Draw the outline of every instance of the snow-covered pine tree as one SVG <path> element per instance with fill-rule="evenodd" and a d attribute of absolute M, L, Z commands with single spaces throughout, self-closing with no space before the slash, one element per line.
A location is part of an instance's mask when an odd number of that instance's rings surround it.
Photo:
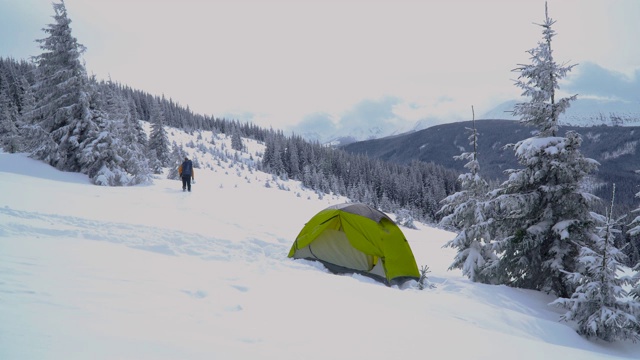
<path fill-rule="evenodd" d="M 94 184 L 105 186 L 127 186 L 151 182 L 150 173 L 144 153 L 144 148 L 138 143 L 135 130 L 128 120 L 129 114 L 125 101 L 119 95 L 112 83 L 104 84 L 100 86 L 92 80 L 92 93 L 91 110 L 93 121 L 97 127 L 92 141 L 82 145 L 81 160 L 83 167 L 83 172 L 87 173 Z"/>
<path fill-rule="evenodd" d="M 631 212 L 632 216 L 632 220 L 628 225 L 629 227 L 628 234 L 633 237 L 640 237 L 640 206 L 637 207 L 639 208 L 637 208 Z M 635 195 L 639 200 L 640 198 L 640 192 L 639 192 Z M 640 171 L 637 172 L 640 173 Z"/>
<path fill-rule="evenodd" d="M 633 219 L 629 224 L 629 228 L 628 233 L 632 238 L 640 238 L 640 205 L 638 208 L 632 211 Z M 634 267 L 635 274 L 634 279 L 635 286 L 630 292 L 631 296 L 637 301 L 640 301 L 640 261 Z M 640 192 L 636 193 L 636 197 L 640 199 Z M 640 173 L 640 170 L 636 172 Z M 640 317 L 640 314 L 637 315 Z"/>
<path fill-rule="evenodd" d="M 118 144 L 117 155 L 122 159 L 121 164 L 122 169 L 128 174 L 127 181 L 124 185 L 134 185 L 151 182 L 151 172 L 146 155 L 146 148 L 145 144 L 146 136 L 142 137 L 139 132 L 143 132 L 138 121 L 133 118 L 133 114 L 130 110 L 131 99 L 124 98 L 117 85 L 110 81 L 102 87 L 102 95 L 104 98 L 104 105 L 108 115 L 109 119 L 115 123 L 115 132 L 113 136 L 118 139 L 117 144 Z"/>
<path fill-rule="evenodd" d="M 129 114 L 128 118 L 130 121 L 135 133 L 137 143 L 144 149 L 147 149 L 148 145 L 148 138 L 146 133 L 142 125 L 141 121 L 138 117 L 138 114 L 136 108 L 135 101 L 130 93 L 127 100 L 129 108 Z"/>
<path fill-rule="evenodd" d="M 284 156 L 285 145 L 281 142 L 283 142 L 283 137 L 279 136 L 275 133 L 270 133 L 265 141 L 265 148 L 263 158 L 263 165 L 265 169 L 269 172 L 279 175 L 283 174 L 286 171 L 282 157 Z M 309 186 L 308 182 L 306 185 L 304 186 Z"/>
<path fill-rule="evenodd" d="M 589 240 L 589 246 L 580 246 L 578 261 L 582 270 L 568 274 L 569 281 L 576 284 L 577 288 L 570 298 L 558 298 L 552 304 L 569 310 L 560 318 L 565 321 L 575 321 L 578 327 L 577 332 L 582 335 L 589 337 L 595 337 L 607 341 L 625 340 L 629 339 L 635 341 L 640 340 L 640 321 L 637 316 L 640 315 L 640 302 L 629 298 L 624 288 L 628 286 L 635 287 L 638 280 L 626 275 L 621 275 L 621 266 L 625 257 L 622 251 L 615 246 L 615 236 L 621 232 L 618 228 L 620 220 L 612 218 L 615 195 L 615 183 L 614 185 L 611 205 L 606 216 L 592 213 L 598 225 L 597 232 L 593 234 Z"/>
<path fill-rule="evenodd" d="M 124 168 L 128 173 L 132 175 L 128 185 L 132 185 L 143 184 L 151 182 L 151 171 L 146 153 L 146 147 L 144 142 L 140 143 L 139 129 L 140 125 L 138 121 L 131 118 L 131 113 L 125 113 L 119 131 L 119 137 L 123 144 L 120 155 L 124 160 Z"/>
<path fill-rule="evenodd" d="M 555 33 L 551 26 L 556 22 L 549 18 L 545 3 L 545 21 L 541 24 L 543 39 L 536 48 L 529 50 L 531 64 L 523 65 L 513 71 L 521 73 L 515 85 L 523 89 L 522 95 L 531 98 L 529 102 L 520 103 L 515 106 L 513 113 L 520 116 L 524 124 L 535 126 L 538 130 L 535 136 L 510 145 L 523 169 L 507 170 L 508 180 L 492 193 L 487 209 L 490 218 L 494 219 L 492 232 L 500 258 L 492 266 L 494 271 L 505 276 L 504 282 L 511 286 L 539 290 L 566 297 L 573 293 L 574 287 L 564 276 L 565 272 L 574 272 L 579 249 L 577 244 L 586 244 L 595 230 L 589 207 L 596 197 L 581 189 L 582 180 L 599 165 L 596 161 L 584 157 L 579 150 L 582 140 L 579 134 L 570 131 L 563 137 L 557 136 L 559 115 L 565 111 L 575 96 L 556 100 L 557 83 L 576 65 L 565 66 L 557 64 L 552 55 L 551 43 Z"/>
<path fill-rule="evenodd" d="M 92 112 L 94 117 L 94 121 L 97 125 L 96 134 L 93 140 L 82 147 L 82 151 L 80 155 L 80 160 L 83 164 L 84 170 L 94 184 L 104 186 L 119 186 L 128 185 L 129 181 L 129 175 L 123 168 L 124 160 L 118 154 L 121 149 L 121 140 L 113 136 L 117 133 L 116 122 L 108 119 L 108 115 L 105 112 L 95 108 Z"/>
<path fill-rule="evenodd" d="M 242 151 L 244 147 L 244 145 L 241 137 L 241 133 L 239 128 L 236 124 L 232 127 L 231 142 L 231 148 L 238 151 Z"/>
<path fill-rule="evenodd" d="M 18 112 L 15 104 L 10 99 L 8 92 L 8 86 L 7 81 L 0 72 L 0 147 L 11 153 L 17 152 L 20 146 L 19 141 Z"/>
<path fill-rule="evenodd" d="M 164 116 L 159 103 L 154 100 L 151 108 L 150 119 L 152 126 L 148 144 L 149 159 L 151 168 L 154 173 L 158 174 L 162 172 L 162 168 L 170 165 L 170 146 L 167 133 L 164 127 Z"/>
<path fill-rule="evenodd" d="M 299 152 L 296 144 L 300 141 L 293 136 L 288 140 L 284 157 L 286 159 L 285 163 L 286 169 L 288 173 L 292 179 L 299 179 L 301 171 L 300 168 L 300 163 Z"/>
<path fill-rule="evenodd" d="M 441 201 L 442 206 L 438 213 L 442 218 L 439 225 L 460 231 L 454 239 L 446 243 L 445 247 L 456 248 L 458 252 L 449 269 L 461 269 L 464 275 L 474 282 L 482 282 L 487 283 L 491 282 L 490 276 L 485 270 L 487 264 L 495 260 L 496 256 L 490 245 L 489 224 L 485 216 L 483 208 L 489 189 L 487 182 L 479 175 L 480 166 L 477 155 L 477 140 L 478 136 L 475 126 L 475 117 L 473 123 L 473 128 L 466 128 L 471 132 L 469 140 L 473 150 L 454 157 L 457 160 L 468 161 L 464 166 L 469 172 L 460 175 L 458 179 L 460 183 L 460 191 L 448 196 Z"/>
<path fill-rule="evenodd" d="M 412 229 L 417 229 L 417 227 L 414 222 L 414 218 L 411 211 L 405 208 L 401 208 L 396 211 L 396 223 L 402 226 Z M 382 206 L 382 201 L 381 204 Z"/>
<path fill-rule="evenodd" d="M 33 115 L 33 111 L 36 105 L 36 101 L 33 89 L 26 77 L 22 76 L 19 81 L 19 94 L 18 92 L 20 108 L 21 123 L 27 123 L 31 122 L 30 119 Z"/>
<path fill-rule="evenodd" d="M 38 137 L 38 147 L 33 150 L 32 155 L 36 158 L 45 161 L 62 170 L 78 172 L 82 170 L 79 160 L 80 149 L 83 143 L 92 141 L 88 134 L 94 133 L 95 127 L 89 107 L 88 80 L 81 56 L 85 48 L 71 35 L 70 21 L 64 2 L 53 3 L 55 22 L 42 30 L 50 35 L 46 38 L 38 40 L 43 53 L 35 57 L 37 65 L 37 80 L 34 88 L 37 101 L 34 111 L 34 119 L 42 130 L 34 132 Z"/>
<path fill-rule="evenodd" d="M 167 177 L 169 179 L 176 180 L 180 178 L 178 171 L 179 166 L 181 165 L 184 160 L 186 153 L 175 141 L 172 145 L 172 150 L 170 155 L 171 163 Z"/>
<path fill-rule="evenodd" d="M 24 75 L 20 78 L 19 94 L 20 112 L 19 117 L 18 126 L 20 133 L 22 144 L 21 148 L 24 148 L 24 133 L 25 127 L 33 123 L 34 110 L 36 105 L 36 101 L 32 86 Z"/>

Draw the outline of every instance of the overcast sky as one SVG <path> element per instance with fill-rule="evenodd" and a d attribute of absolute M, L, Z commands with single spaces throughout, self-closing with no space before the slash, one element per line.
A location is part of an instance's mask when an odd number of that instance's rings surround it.
<path fill-rule="evenodd" d="M 88 72 L 103 80 L 110 77 L 115 81 L 155 95 L 163 95 L 199 113 L 253 121 L 261 126 L 280 128 L 301 122 L 341 121 L 360 109 L 364 112 L 382 108 L 384 116 L 411 122 L 429 118 L 444 122 L 471 118 L 471 105 L 479 115 L 500 103 L 518 96 L 520 91 L 512 84 L 517 74 L 511 71 L 520 63 L 529 63 L 527 50 L 536 46 L 541 37 L 541 28 L 533 24 L 544 20 L 544 0 L 444 0 L 440 1 L 376 0 L 228 0 L 65 0 L 73 34 L 87 49 L 84 58 Z M 572 73 L 573 83 L 566 86 L 572 91 L 587 90 L 598 96 L 599 83 L 594 84 L 586 70 L 594 70 L 603 87 L 621 88 L 609 84 L 609 79 L 637 90 L 637 71 L 640 67 L 640 0 L 549 0 L 549 11 L 558 34 L 553 44 L 556 62 L 581 63 Z M 52 22 L 53 9 L 50 0 L 0 0 L 0 57 L 24 59 L 40 53 L 36 40 L 46 36 L 42 29 Z"/>

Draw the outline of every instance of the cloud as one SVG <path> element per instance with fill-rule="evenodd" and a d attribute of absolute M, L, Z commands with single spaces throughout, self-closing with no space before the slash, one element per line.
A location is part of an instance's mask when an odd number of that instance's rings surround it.
<path fill-rule="evenodd" d="M 344 128 L 373 127 L 385 127 L 394 122 L 397 118 L 393 111 L 395 105 L 399 103 L 400 99 L 393 97 L 385 97 L 378 99 L 365 99 L 356 104 L 350 109 L 340 118 L 339 127 Z"/>
<path fill-rule="evenodd" d="M 443 95 L 426 96 L 420 99 L 409 99 L 399 96 L 386 95 L 386 96 L 363 98 L 340 111 L 328 112 L 317 112 L 305 115 L 301 121 L 289 126 L 288 130 L 311 139 L 326 142 L 344 136 L 350 136 L 362 141 L 372 137 L 386 136 L 420 129 L 452 121 L 470 120 L 472 116 L 471 105 L 466 99 L 457 99 L 451 96 Z M 481 112 L 476 106 L 476 111 Z M 255 122 L 258 118 L 251 119 Z M 479 108 L 484 109 L 485 105 Z"/>
<path fill-rule="evenodd" d="M 581 97 L 611 98 L 619 100 L 636 102 L 640 100 L 640 69 L 636 69 L 632 76 L 627 75 L 613 70 L 606 69 L 595 63 L 587 62 L 576 67 L 576 74 L 567 78 L 567 83 L 562 86 L 565 91 L 572 93 L 576 93 Z"/>
<path fill-rule="evenodd" d="M 290 127 L 290 130 L 295 133 L 303 136 L 307 138 L 322 141 L 328 136 L 335 134 L 337 130 L 337 128 L 330 114 L 322 112 L 306 115 L 297 125 Z"/>
<path fill-rule="evenodd" d="M 340 136 L 351 135 L 364 139 L 372 135 L 386 134 L 394 132 L 399 128 L 406 127 L 406 120 L 394 112 L 402 102 L 399 98 L 389 96 L 373 99 L 364 99 L 356 103 L 339 114 L 331 114 L 327 112 L 318 112 L 307 115 L 297 124 L 289 128 L 292 132 L 324 142 Z"/>
<path fill-rule="evenodd" d="M 519 96 L 519 89 L 513 85 L 511 69 L 527 60 L 526 50 L 540 41 L 540 28 L 531 24 L 544 18 L 544 6 L 537 0 L 510 1 L 494 0 L 480 2 L 465 0 L 439 1 L 388 0 L 380 1 L 217 1 L 183 0 L 178 7 L 173 1 L 129 0 L 66 0 L 75 37 L 89 50 L 84 55 L 89 73 L 103 79 L 108 78 L 155 95 L 163 94 L 197 113 L 248 121 L 264 127 L 309 129 L 316 132 L 320 123 L 333 133 L 346 128 L 396 125 L 404 130 L 419 122 L 422 126 L 471 119 L 471 105 L 478 114 L 491 110 L 499 104 Z M 619 0 L 614 8 L 607 2 L 595 1 L 587 5 L 581 0 L 549 0 L 551 16 L 557 20 L 557 46 L 559 57 L 580 63 L 562 89 L 582 96 L 631 99 L 639 89 L 637 72 L 630 76 L 601 68 L 594 63 L 613 69 L 628 69 L 636 66 L 640 47 L 631 46 L 640 23 L 634 20 L 640 1 Z M 0 0 L 0 27 L 1 32 L 30 35 L 0 43 L 0 55 L 38 54 L 34 39 L 46 36 L 40 29 L 51 21 L 52 8 L 49 0 L 19 0 L 6 5 Z M 28 44 L 32 50 L 17 50 L 15 43 Z"/>

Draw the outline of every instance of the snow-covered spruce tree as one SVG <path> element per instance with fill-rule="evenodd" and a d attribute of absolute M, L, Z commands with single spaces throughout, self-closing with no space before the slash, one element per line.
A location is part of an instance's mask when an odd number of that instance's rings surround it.
<path fill-rule="evenodd" d="M 88 78 L 80 57 L 85 48 L 71 35 L 70 21 L 64 2 L 53 3 L 55 22 L 43 30 L 50 36 L 46 38 L 38 40 L 43 53 L 35 57 L 37 65 L 37 80 L 35 85 L 36 105 L 34 112 L 35 127 L 41 128 L 34 133 L 38 137 L 37 148 L 31 149 L 33 157 L 47 162 L 60 170 L 80 172 L 82 167 L 79 161 L 79 154 L 82 143 L 93 140 L 88 137 L 95 129 L 89 107 Z"/>
<path fill-rule="evenodd" d="M 523 123 L 538 128 L 535 136 L 510 145 L 523 169 L 507 170 L 508 179 L 492 192 L 487 208 L 487 217 L 493 219 L 492 230 L 499 259 L 491 264 L 492 273 L 504 276 L 501 282 L 516 287 L 539 290 L 569 298 L 575 288 L 572 282 L 568 282 L 564 274 L 576 271 L 576 260 L 579 250 L 578 244 L 587 244 L 595 229 L 589 208 L 596 197 L 581 189 L 581 184 L 586 176 L 597 168 L 598 163 L 594 160 L 586 158 L 580 153 L 581 138 L 579 134 L 570 131 L 563 137 L 557 136 L 559 115 L 565 111 L 576 96 L 556 100 L 557 83 L 576 65 L 565 66 L 557 64 L 552 55 L 551 43 L 555 33 L 551 26 L 556 22 L 549 18 L 545 3 L 545 21 L 541 24 L 543 39 L 536 48 L 529 50 L 531 64 L 523 65 L 514 70 L 520 73 L 515 85 L 523 89 L 522 95 L 531 98 L 529 102 L 520 103 L 515 106 L 513 114 L 521 117 Z"/>
<path fill-rule="evenodd" d="M 2 78 L 2 74 L 0 72 L 0 147 L 11 153 L 17 152 L 20 147 L 18 121 L 18 112 L 14 103 L 10 100 L 8 92 L 7 80 Z"/>
<path fill-rule="evenodd" d="M 92 141 L 83 146 L 79 157 L 85 169 L 84 171 L 89 177 L 94 184 L 104 186 L 120 186 L 127 185 L 129 181 L 129 175 L 123 168 L 123 160 L 118 153 L 121 148 L 121 140 L 113 136 L 117 131 L 115 122 L 108 119 L 108 115 L 104 112 L 96 108 L 92 112 L 97 127 Z"/>
<path fill-rule="evenodd" d="M 129 185 L 145 184 L 151 182 L 151 171 L 146 153 L 146 148 L 145 144 L 140 142 L 138 133 L 139 122 L 131 118 L 127 112 L 118 129 L 120 135 L 119 137 L 124 145 L 121 151 L 121 156 L 124 160 L 124 169 L 132 175 L 128 184 Z"/>
<path fill-rule="evenodd" d="M 184 160 L 186 153 L 175 141 L 172 145 L 172 150 L 170 155 L 171 163 L 167 177 L 169 179 L 176 180 L 180 179 L 178 169 Z"/>
<path fill-rule="evenodd" d="M 279 175 L 283 174 L 286 171 L 282 157 L 284 153 L 285 146 L 283 143 L 283 137 L 271 132 L 265 141 L 265 148 L 263 158 L 263 167 L 269 172 Z M 316 189 L 308 183 L 305 183 L 303 176 L 303 185 Z"/>
<path fill-rule="evenodd" d="M 231 139 L 231 147 L 233 150 L 242 151 L 244 147 L 244 145 L 241 136 L 240 130 L 238 126 L 233 126 L 232 130 Z"/>
<path fill-rule="evenodd" d="M 47 146 L 43 143 L 49 143 L 52 148 L 56 146 L 47 132 L 42 128 L 36 111 L 37 101 L 35 97 L 35 87 L 29 84 L 26 78 L 23 78 L 21 82 L 21 90 L 20 95 L 22 107 L 20 115 L 20 125 L 19 129 L 21 140 L 21 151 L 34 153 L 36 149 Z"/>
<path fill-rule="evenodd" d="M 31 85 L 25 76 L 22 76 L 20 80 L 19 91 L 18 95 L 19 99 L 20 107 L 19 119 L 17 122 L 19 133 L 18 137 L 19 145 L 16 151 L 23 151 L 27 148 L 25 135 L 28 129 L 33 123 L 32 119 L 34 115 L 34 111 L 36 104 L 35 96 Z"/>
<path fill-rule="evenodd" d="M 639 207 L 631 212 L 632 218 L 631 222 L 628 224 L 629 228 L 628 233 L 631 237 L 640 237 L 640 206 L 637 206 Z M 639 200 L 640 198 L 640 192 L 639 192 L 635 195 Z M 640 171 L 637 172 L 640 173 Z"/>
<path fill-rule="evenodd" d="M 633 238 L 640 238 L 640 205 L 638 208 L 632 211 L 633 216 L 633 220 L 629 223 L 629 227 L 628 234 Z M 635 274 L 634 279 L 635 286 L 630 292 L 631 296 L 637 301 L 640 301 L 640 261 L 634 267 Z M 640 199 L 640 192 L 636 193 L 636 197 Z M 640 317 L 640 314 L 637 315 Z"/>
<path fill-rule="evenodd" d="M 151 168 L 154 173 L 158 174 L 162 172 L 162 168 L 170 165 L 170 159 L 169 155 L 170 150 L 170 146 L 167 133 L 164 127 L 164 116 L 159 103 L 154 101 L 151 108 L 150 119 L 152 126 L 148 144 L 148 149 L 150 165 Z"/>
<path fill-rule="evenodd" d="M 551 304 L 569 310 L 560 318 L 565 321 L 575 321 L 578 327 L 577 332 L 582 335 L 589 337 L 596 337 L 605 341 L 630 340 L 636 341 L 640 339 L 640 321 L 637 316 L 640 315 L 640 302 L 628 298 L 628 293 L 623 288 L 627 286 L 635 287 L 638 280 L 626 275 L 620 276 L 621 265 L 625 257 L 622 251 L 615 246 L 615 235 L 621 232 L 618 228 L 619 221 L 612 218 L 614 199 L 614 195 L 607 216 L 592 214 L 598 223 L 597 232 L 592 235 L 588 246 L 580 246 L 578 261 L 582 270 L 568 274 L 569 281 L 576 284 L 577 288 L 570 298 L 559 298 Z M 615 184 L 613 188 L 615 196 Z"/>
<path fill-rule="evenodd" d="M 80 160 L 83 165 L 83 170 L 90 178 L 94 184 L 105 186 L 129 186 L 150 181 L 150 174 L 144 154 L 144 150 L 137 141 L 136 133 L 132 127 L 128 126 L 127 118 L 129 114 L 123 101 L 109 86 L 98 86 L 96 82 L 91 82 L 93 91 L 92 92 L 91 110 L 93 121 L 97 127 L 91 141 L 84 144 L 81 148 L 81 156 Z"/>
<path fill-rule="evenodd" d="M 151 172 L 146 155 L 146 135 L 142 136 L 139 134 L 142 130 L 139 122 L 132 117 L 134 116 L 130 110 L 131 99 L 125 99 L 117 89 L 117 85 L 109 81 L 102 89 L 102 96 L 104 97 L 105 107 L 110 121 L 114 122 L 116 132 L 112 135 L 118 139 L 118 145 L 117 154 L 122 160 L 121 165 L 122 169 L 128 174 L 127 182 L 122 185 L 134 185 L 151 182 Z"/>
<path fill-rule="evenodd" d="M 293 136 L 288 139 L 284 157 L 286 160 L 285 162 L 286 170 L 292 179 L 299 179 L 301 174 L 300 165 L 300 159 L 297 144 L 300 140 L 298 140 Z"/>
<path fill-rule="evenodd" d="M 397 223 L 402 226 L 412 229 L 417 229 L 417 227 L 414 222 L 414 218 L 411 211 L 405 208 L 401 208 L 396 211 L 396 223 Z M 382 209 L 382 205 L 381 203 L 381 207 Z"/>
<path fill-rule="evenodd" d="M 454 157 L 457 160 L 469 161 L 463 166 L 469 171 L 460 175 L 458 179 L 460 183 L 460 191 L 448 196 L 441 201 L 443 205 L 437 215 L 443 216 L 440 225 L 460 231 L 454 239 L 446 243 L 445 247 L 456 248 L 458 252 L 449 269 L 461 269 L 464 275 L 474 282 L 482 282 L 487 283 L 492 282 L 487 272 L 483 271 L 488 263 L 495 260 L 496 256 L 491 247 L 488 229 L 489 224 L 485 216 L 483 208 L 489 189 L 488 183 L 479 176 L 479 162 L 477 156 L 477 133 L 474 120 L 469 138 L 473 150 Z"/>
<path fill-rule="evenodd" d="M 129 108 L 129 114 L 128 118 L 130 123 L 133 128 L 137 143 L 145 150 L 148 146 L 148 138 L 146 133 L 142 125 L 142 123 L 138 116 L 134 99 L 133 99 L 130 94 L 127 100 Z"/>
<path fill-rule="evenodd" d="M 20 80 L 19 91 L 19 101 L 21 109 L 20 110 L 20 123 L 24 124 L 27 123 L 31 123 L 31 118 L 36 105 L 36 101 L 33 89 L 26 77 L 22 76 Z"/>

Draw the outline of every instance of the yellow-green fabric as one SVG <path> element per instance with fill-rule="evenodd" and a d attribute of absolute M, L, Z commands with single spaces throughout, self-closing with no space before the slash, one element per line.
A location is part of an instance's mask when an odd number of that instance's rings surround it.
<path fill-rule="evenodd" d="M 372 257 L 369 262 L 372 268 L 380 258 L 381 259 L 387 281 L 391 283 L 394 278 L 419 278 L 419 272 L 412 252 L 408 243 L 399 227 L 387 217 L 383 217 L 377 222 L 367 217 L 344 211 L 340 209 L 330 208 L 321 211 L 309 220 L 300 232 L 289 252 L 288 257 L 295 257 L 297 250 L 305 248 L 312 244 L 325 230 L 330 229 L 344 232 L 351 246 L 363 253 Z M 336 264 L 348 268 L 348 264 Z M 318 257 L 318 260 L 327 260 Z"/>

